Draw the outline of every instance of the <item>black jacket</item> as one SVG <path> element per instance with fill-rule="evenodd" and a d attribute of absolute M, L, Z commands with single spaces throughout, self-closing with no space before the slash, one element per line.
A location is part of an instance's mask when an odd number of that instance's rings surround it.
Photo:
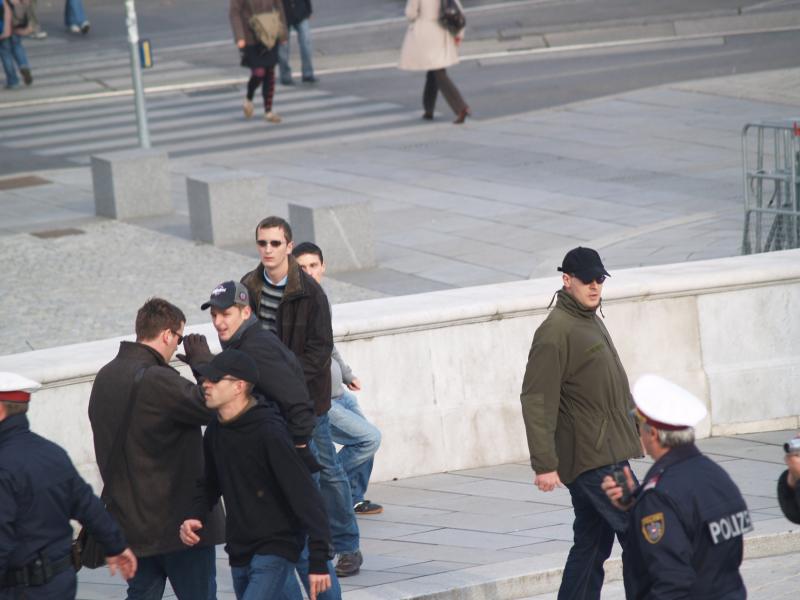
<path fill-rule="evenodd" d="M 214 419 L 214 413 L 206 408 L 198 385 L 183 377 L 165 362 L 162 356 L 146 345 L 134 342 L 121 342 L 118 355 L 98 372 L 90 395 L 89 410 L 97 462 L 105 485 L 110 488 L 109 510 L 119 522 L 135 554 L 142 557 L 185 549 L 178 535 L 178 529 L 192 503 L 197 479 L 202 477 L 204 469 L 201 427 Z M 124 457 L 118 457 L 116 465 L 105 466 L 125 411 L 135 375 L 142 367 L 146 367 L 131 416 L 130 426 L 124 448 Z M 201 533 L 202 545 L 220 544 L 224 538 L 224 517 L 221 512 L 212 517 L 204 516 L 205 528 Z"/>
<path fill-rule="evenodd" d="M 781 475 L 778 481 L 778 498 L 781 509 L 786 518 L 796 524 L 800 524 L 800 484 L 793 489 L 789 487 L 787 482 L 788 470 L 785 470 Z"/>
<path fill-rule="evenodd" d="M 333 347 L 333 338 L 329 303 L 323 290 L 312 278 L 303 272 L 293 256 L 288 256 L 289 268 L 286 287 L 277 311 L 276 325 L 278 338 L 297 356 L 303 369 L 309 394 L 317 415 L 326 414 L 330 408 L 331 394 L 330 364 Z M 260 263 L 254 270 L 246 274 L 240 281 L 248 287 L 251 307 L 257 316 L 264 282 L 264 267 Z"/>
<path fill-rule="evenodd" d="M 746 592 L 739 572 L 743 551 L 743 534 L 752 529 L 749 512 L 740 491 L 725 471 L 692 445 L 673 448 L 651 467 L 637 493 L 626 538 L 625 554 L 636 590 L 634 598 L 638 600 L 680 599 L 685 600 L 745 600 Z"/>
<path fill-rule="evenodd" d="M 311 16 L 312 13 L 311 0 L 283 0 L 284 12 L 289 26 L 293 26 L 298 24 Z"/>
<path fill-rule="evenodd" d="M 88 484 L 80 477 L 66 453 L 62 448 L 30 431 L 26 414 L 10 416 L 0 422 L 0 581 L 7 570 L 19 568 L 31 563 L 40 551 L 52 561 L 59 560 L 70 553 L 73 530 L 69 519 L 77 520 L 87 528 L 105 548 L 108 556 L 118 555 L 126 548 L 126 542 L 120 529 L 105 509 Z M 50 597 L 61 597 L 54 591 Z"/>
<path fill-rule="evenodd" d="M 329 527 L 323 500 L 309 472 L 297 454 L 285 424 L 275 406 L 256 397 L 257 403 L 233 420 L 223 423 L 216 419 L 207 427 L 204 439 L 206 461 L 205 478 L 197 488 L 194 510 L 186 516 L 203 520 L 200 516 L 217 503 L 221 494 L 226 504 L 226 549 L 232 566 L 247 565 L 255 554 L 276 555 L 295 563 L 298 559 L 308 532 L 310 573 L 327 574 L 327 562 L 332 556 Z"/>
<path fill-rule="evenodd" d="M 315 425 L 314 407 L 309 397 L 302 368 L 294 354 L 280 341 L 274 333 L 262 327 L 255 316 L 251 316 L 249 320 L 245 321 L 228 342 L 220 342 L 224 349 L 230 348 L 239 350 L 249 355 L 255 362 L 259 371 L 259 381 L 256 390 L 267 399 L 276 403 L 287 422 L 290 433 L 296 443 L 306 443 L 311 436 Z"/>

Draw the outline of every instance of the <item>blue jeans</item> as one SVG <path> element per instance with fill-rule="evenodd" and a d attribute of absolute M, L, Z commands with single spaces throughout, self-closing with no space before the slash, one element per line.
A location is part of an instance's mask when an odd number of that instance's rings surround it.
<path fill-rule="evenodd" d="M 135 577 L 128 581 L 128 600 L 162 600 L 167 578 L 179 600 L 194 600 L 206 598 L 212 600 L 216 599 L 216 580 L 215 551 L 214 545 L 187 549 L 138 559 L 138 565 Z"/>
<path fill-rule="evenodd" d="M 0 40 L 0 60 L 2 63 L 6 79 L 6 83 L 10 88 L 19 85 L 19 78 L 14 62 L 20 68 L 29 68 L 28 59 L 19 35 L 13 34 L 10 37 Z M 0 3 L 0 11 L 2 8 L 2 3 Z"/>
<path fill-rule="evenodd" d="M 239 567 L 231 567 L 234 590 L 237 600 L 262 600 L 266 599 L 285 600 L 302 600 L 303 596 L 294 574 L 295 564 L 279 556 L 255 554 L 247 566 Z"/>
<path fill-rule="evenodd" d="M 330 560 L 327 564 L 329 574 L 331 578 L 331 588 L 317 596 L 318 600 L 342 600 L 342 594 L 334 566 Z M 309 578 L 308 545 L 306 544 L 296 566 L 297 572 L 303 585 L 310 598 L 309 589 Z"/>
<path fill-rule="evenodd" d="M 67 27 L 74 25 L 81 26 L 86 20 L 87 22 L 82 0 L 66 0 L 65 3 L 64 20 Z"/>
<path fill-rule="evenodd" d="M 359 549 L 360 540 L 358 526 L 353 508 L 353 503 L 347 476 L 338 457 L 331 435 L 329 415 L 325 414 L 317 418 L 317 422 L 313 432 L 311 445 L 322 468 L 319 474 L 319 483 L 329 521 L 334 550 L 338 553 L 354 552 Z"/>
<path fill-rule="evenodd" d="M 331 432 L 333 441 L 343 446 L 337 455 L 349 479 L 352 499 L 354 503 L 363 501 L 372 471 L 375 454 L 380 446 L 381 438 L 381 433 L 376 427 L 367 421 L 359 407 L 356 395 L 346 390 L 341 396 L 332 400 L 331 408 L 328 414 L 330 420 Z"/>
<path fill-rule="evenodd" d="M 313 51 L 310 30 L 309 20 L 305 19 L 296 25 L 290 25 L 288 33 L 290 34 L 293 27 L 296 31 L 301 55 L 302 75 L 303 79 L 312 79 L 314 75 L 312 63 L 312 55 Z M 289 63 L 290 45 L 290 35 L 288 35 L 286 43 L 279 45 L 278 51 L 280 75 L 281 82 L 285 82 L 291 80 L 292 76 Z"/>
<path fill-rule="evenodd" d="M 612 473 L 614 465 L 609 465 L 582 473 L 577 479 L 567 485 L 570 492 L 575 516 L 573 525 L 574 541 L 566 562 L 557 600 L 599 600 L 604 578 L 603 564 L 610 554 L 613 544 L 615 533 L 623 549 L 623 573 L 627 597 L 633 598 L 630 578 L 625 563 L 625 539 L 629 515 L 613 507 L 600 486 L 604 477 Z M 627 461 L 622 461 L 618 467 L 629 466 Z"/>

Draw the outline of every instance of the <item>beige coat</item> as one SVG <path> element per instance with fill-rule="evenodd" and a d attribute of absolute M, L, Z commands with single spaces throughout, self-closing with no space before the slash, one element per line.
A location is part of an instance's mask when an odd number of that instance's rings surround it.
<path fill-rule="evenodd" d="M 440 0 L 407 0 L 405 12 L 407 17 L 410 21 L 402 46 L 399 68 L 404 70 L 417 71 L 424 71 L 435 70 L 449 67 L 459 62 L 458 51 L 454 37 L 443 27 L 438 22 L 440 7 Z M 458 36 L 463 36 L 463 30 Z"/>

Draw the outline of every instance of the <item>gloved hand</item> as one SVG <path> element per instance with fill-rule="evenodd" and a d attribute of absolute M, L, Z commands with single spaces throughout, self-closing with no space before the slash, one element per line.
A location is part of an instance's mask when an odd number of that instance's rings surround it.
<path fill-rule="evenodd" d="M 207 363 L 211 361 L 213 357 L 206 340 L 205 336 L 200 334 L 190 334 L 183 337 L 184 354 L 175 354 L 178 359 L 192 366 L 198 364 Z"/>
<path fill-rule="evenodd" d="M 314 455 L 308 445 L 300 447 L 296 447 L 296 451 L 301 459 L 312 474 L 322 470 L 322 466 L 317 461 Z"/>

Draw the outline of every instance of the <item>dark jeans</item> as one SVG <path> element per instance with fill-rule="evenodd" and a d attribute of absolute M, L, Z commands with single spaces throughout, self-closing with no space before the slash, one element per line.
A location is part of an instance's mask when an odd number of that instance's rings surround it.
<path fill-rule="evenodd" d="M 181 600 L 216 599 L 215 560 L 215 546 L 207 546 L 192 548 L 138 559 L 138 567 L 135 577 L 128 581 L 128 600 L 160 600 L 163 596 L 167 578 L 168 578 L 177 598 Z"/>
<path fill-rule="evenodd" d="M 459 91 L 447 74 L 445 69 L 437 69 L 439 70 L 428 71 L 426 75 L 426 81 L 423 94 L 423 105 L 425 113 L 433 115 L 438 91 L 442 91 L 441 92 L 448 104 L 455 114 L 458 114 L 467 107 Z"/>
<path fill-rule="evenodd" d="M 255 554 L 248 565 L 239 567 L 232 566 L 231 570 L 234 590 L 237 600 L 302 600 L 302 594 L 294 574 L 294 564 L 279 556 Z"/>
<path fill-rule="evenodd" d="M 610 502 L 601 488 L 601 483 L 604 477 L 612 473 L 614 465 L 609 465 L 585 472 L 567 486 L 570 492 L 575 516 L 573 525 L 574 541 L 566 562 L 557 600 L 599 600 L 604 578 L 603 564 L 610 554 L 613 544 L 615 533 L 623 549 L 623 574 L 625 581 L 626 597 L 632 598 L 630 583 L 625 563 L 625 537 L 628 524 L 628 514 L 615 508 Z M 618 467 L 629 466 L 627 461 L 622 461 Z"/>

